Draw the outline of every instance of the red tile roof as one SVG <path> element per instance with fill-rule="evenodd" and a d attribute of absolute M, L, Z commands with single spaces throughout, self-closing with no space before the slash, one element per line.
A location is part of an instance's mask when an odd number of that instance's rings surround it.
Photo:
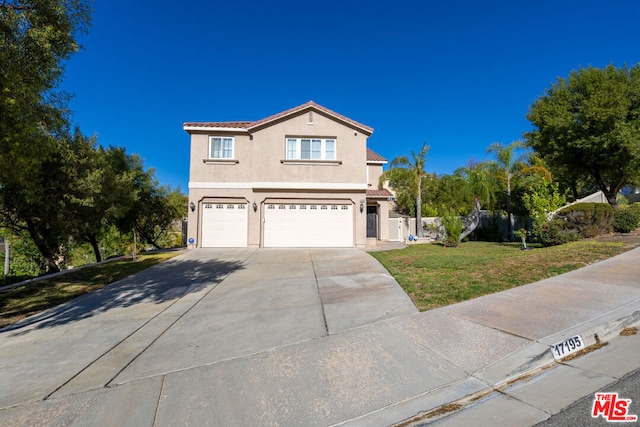
<path fill-rule="evenodd" d="M 369 197 L 383 197 L 387 198 L 389 197 L 393 197 L 393 195 L 389 190 L 385 189 L 377 189 L 375 190 L 366 190 L 366 196 Z"/>
<path fill-rule="evenodd" d="M 186 122 L 182 125 L 185 127 L 206 127 L 227 128 L 247 128 L 254 122 Z"/>
<path fill-rule="evenodd" d="M 350 124 L 360 129 L 370 135 L 374 129 L 335 112 L 312 101 L 309 102 L 263 119 L 251 122 L 238 121 L 232 122 L 185 122 L 182 127 L 199 127 L 240 128 L 251 129 L 281 118 L 308 110 L 314 110 L 322 112 L 339 120 L 345 123 Z"/>
<path fill-rule="evenodd" d="M 387 162 L 387 159 L 386 159 L 377 153 L 368 148 L 367 149 L 367 161 L 378 162 Z"/>

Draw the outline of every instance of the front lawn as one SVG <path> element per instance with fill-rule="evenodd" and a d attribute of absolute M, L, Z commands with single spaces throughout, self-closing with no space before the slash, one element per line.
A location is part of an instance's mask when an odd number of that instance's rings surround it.
<path fill-rule="evenodd" d="M 463 301 L 537 281 L 573 270 L 619 254 L 633 248 L 625 243 L 584 240 L 558 246 L 521 251 L 519 243 L 464 242 L 455 248 L 446 248 L 437 244 L 425 244 L 411 245 L 404 249 L 384 252 L 371 252 L 372 256 L 379 260 L 405 290 L 419 310 L 423 311 Z"/>
<path fill-rule="evenodd" d="M 131 257 L 125 258 L 87 267 L 76 269 L 54 277 L 44 278 L 30 284 L 0 292 L 0 327 L 5 326 L 89 292 L 97 290 L 109 284 L 160 263 L 181 253 L 180 251 L 170 251 L 168 252 L 154 252 L 138 255 L 136 262 L 132 262 Z"/>

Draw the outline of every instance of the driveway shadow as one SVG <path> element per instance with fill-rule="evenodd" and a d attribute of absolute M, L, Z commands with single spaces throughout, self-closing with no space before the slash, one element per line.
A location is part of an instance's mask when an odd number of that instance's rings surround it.
<path fill-rule="evenodd" d="M 0 333 L 14 331 L 13 336 L 26 334 L 33 330 L 54 327 L 89 318 L 114 309 L 125 308 L 140 304 L 159 304 L 178 299 L 190 293 L 198 292 L 211 285 L 219 283 L 229 274 L 244 267 L 244 262 L 213 259 L 182 259 L 178 257 L 154 266 L 93 292 L 89 293 L 0 329 Z"/>

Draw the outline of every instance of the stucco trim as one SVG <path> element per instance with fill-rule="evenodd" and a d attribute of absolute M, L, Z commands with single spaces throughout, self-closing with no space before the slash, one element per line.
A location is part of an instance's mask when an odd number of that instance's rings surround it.
<path fill-rule="evenodd" d="M 208 159 L 203 159 L 203 163 L 207 164 L 218 165 L 231 165 L 238 164 L 240 160 L 234 159 L 210 159 L 206 158 Z"/>
<path fill-rule="evenodd" d="M 251 182 L 188 182 L 188 188 L 193 189 L 251 189 L 252 187 Z"/>
<path fill-rule="evenodd" d="M 307 190 L 341 190 L 366 191 L 367 187 L 367 184 L 352 183 L 325 183 L 297 182 L 254 182 L 252 184 L 254 189 L 284 189 Z"/>
<path fill-rule="evenodd" d="M 188 187 L 191 189 L 260 189 L 258 190 L 271 189 L 302 190 L 337 190 L 364 191 L 368 188 L 368 184 L 352 183 L 323 183 L 301 182 L 189 182 Z"/>
<path fill-rule="evenodd" d="M 281 159 L 281 163 L 287 165 L 311 165 L 334 166 L 338 166 L 342 164 L 342 160 L 312 160 L 290 159 Z"/>

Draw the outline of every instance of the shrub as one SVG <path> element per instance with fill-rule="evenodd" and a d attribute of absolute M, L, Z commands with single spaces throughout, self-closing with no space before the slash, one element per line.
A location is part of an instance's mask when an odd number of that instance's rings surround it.
<path fill-rule="evenodd" d="M 635 203 L 635 204 L 627 206 L 622 207 L 615 212 L 615 218 L 613 226 L 614 231 L 622 233 L 628 233 L 637 229 L 640 225 L 640 203 Z"/>
<path fill-rule="evenodd" d="M 445 231 L 445 245 L 454 247 L 458 245 L 462 231 L 463 226 L 461 217 L 453 210 L 448 210 L 442 218 L 441 220 Z"/>
<path fill-rule="evenodd" d="M 550 246 L 559 245 L 573 241 L 581 240 L 582 236 L 577 231 L 568 227 L 568 223 L 563 219 L 556 219 L 547 222 L 541 226 L 538 236 L 541 244 L 545 246 Z"/>
<path fill-rule="evenodd" d="M 538 234 L 541 243 L 546 246 L 563 244 L 568 242 L 610 233 L 613 229 L 615 213 L 613 208 L 609 204 L 599 203 L 581 203 L 569 206 L 561 210 L 556 214 L 555 219 L 544 224 L 541 228 Z"/>
<path fill-rule="evenodd" d="M 601 203 L 581 203 L 569 206 L 559 211 L 556 215 L 555 219 L 560 219 L 564 220 L 568 223 L 565 229 L 574 230 L 583 238 L 587 238 L 609 233 L 613 231 L 614 214 L 614 210 L 609 204 Z"/>

